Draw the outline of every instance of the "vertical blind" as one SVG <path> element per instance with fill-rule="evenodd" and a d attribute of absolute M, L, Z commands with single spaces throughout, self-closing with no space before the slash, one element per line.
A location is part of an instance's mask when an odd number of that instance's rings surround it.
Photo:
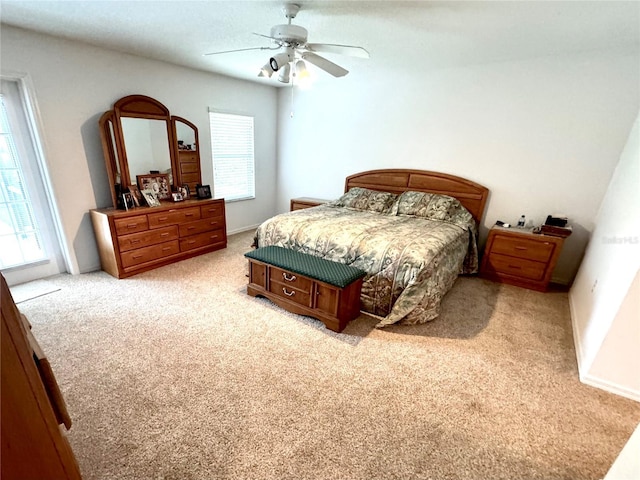
<path fill-rule="evenodd" d="M 241 115 L 216 112 L 209 110 L 214 176 L 214 198 L 224 198 L 228 201 L 255 198 L 254 132 L 254 117 Z"/>

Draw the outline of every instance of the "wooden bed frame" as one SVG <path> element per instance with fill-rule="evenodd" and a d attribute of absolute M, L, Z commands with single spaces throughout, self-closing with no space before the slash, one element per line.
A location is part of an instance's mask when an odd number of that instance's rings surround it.
<path fill-rule="evenodd" d="M 441 173 L 421 170 L 407 169 L 381 169 L 357 173 L 347 177 L 345 184 L 345 192 L 355 187 L 361 187 L 381 191 L 400 193 L 407 191 L 416 191 L 448 195 L 458 199 L 461 203 L 472 215 L 479 227 L 483 218 L 489 191 L 486 187 L 466 179 L 452 175 Z"/>

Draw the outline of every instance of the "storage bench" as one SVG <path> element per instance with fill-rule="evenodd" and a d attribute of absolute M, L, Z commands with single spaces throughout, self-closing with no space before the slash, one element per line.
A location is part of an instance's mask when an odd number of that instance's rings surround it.
<path fill-rule="evenodd" d="M 269 246 L 256 249 L 245 254 L 249 262 L 249 282 L 246 293 L 252 296 L 264 296 L 279 306 L 290 312 L 310 316 L 321 320 L 327 328 L 337 332 L 342 331 L 349 321 L 357 317 L 360 311 L 360 299 L 362 280 L 366 273 L 360 269 L 300 252 L 276 246 Z"/>

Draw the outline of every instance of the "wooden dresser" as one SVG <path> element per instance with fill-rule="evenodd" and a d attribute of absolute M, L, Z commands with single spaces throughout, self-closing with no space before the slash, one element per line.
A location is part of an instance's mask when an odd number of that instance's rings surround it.
<path fill-rule="evenodd" d="M 500 282 L 540 291 L 546 291 L 565 239 L 561 237 L 534 233 L 529 230 L 493 226 L 489 233 L 480 270 L 480 275 L 485 278 Z"/>
<path fill-rule="evenodd" d="M 5 480 L 40 479 L 81 479 L 81 474 L 77 462 L 63 430 L 62 424 L 70 428 L 71 422 L 63 399 L 48 361 L 31 332 L 29 322 L 18 311 L 4 278 L 0 274 L 0 290 L 2 326 L 1 333 L 1 439 L 1 457 L 0 478 Z"/>
<path fill-rule="evenodd" d="M 100 256 L 102 269 L 117 278 L 125 278 L 155 268 L 226 247 L 227 242 L 224 199 L 199 200 L 191 199 L 182 202 L 164 203 L 159 207 L 142 207 L 124 211 L 111 208 L 91 210 L 91 216 Z"/>

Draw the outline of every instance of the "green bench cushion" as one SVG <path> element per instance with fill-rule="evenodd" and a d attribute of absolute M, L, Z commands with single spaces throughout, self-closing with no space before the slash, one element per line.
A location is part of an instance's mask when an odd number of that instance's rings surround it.
<path fill-rule="evenodd" d="M 328 260 L 315 256 L 276 246 L 267 246 L 245 253 L 245 257 L 257 260 L 283 269 L 291 272 L 318 280 L 338 287 L 343 288 L 366 275 L 366 272 L 358 268 Z"/>

